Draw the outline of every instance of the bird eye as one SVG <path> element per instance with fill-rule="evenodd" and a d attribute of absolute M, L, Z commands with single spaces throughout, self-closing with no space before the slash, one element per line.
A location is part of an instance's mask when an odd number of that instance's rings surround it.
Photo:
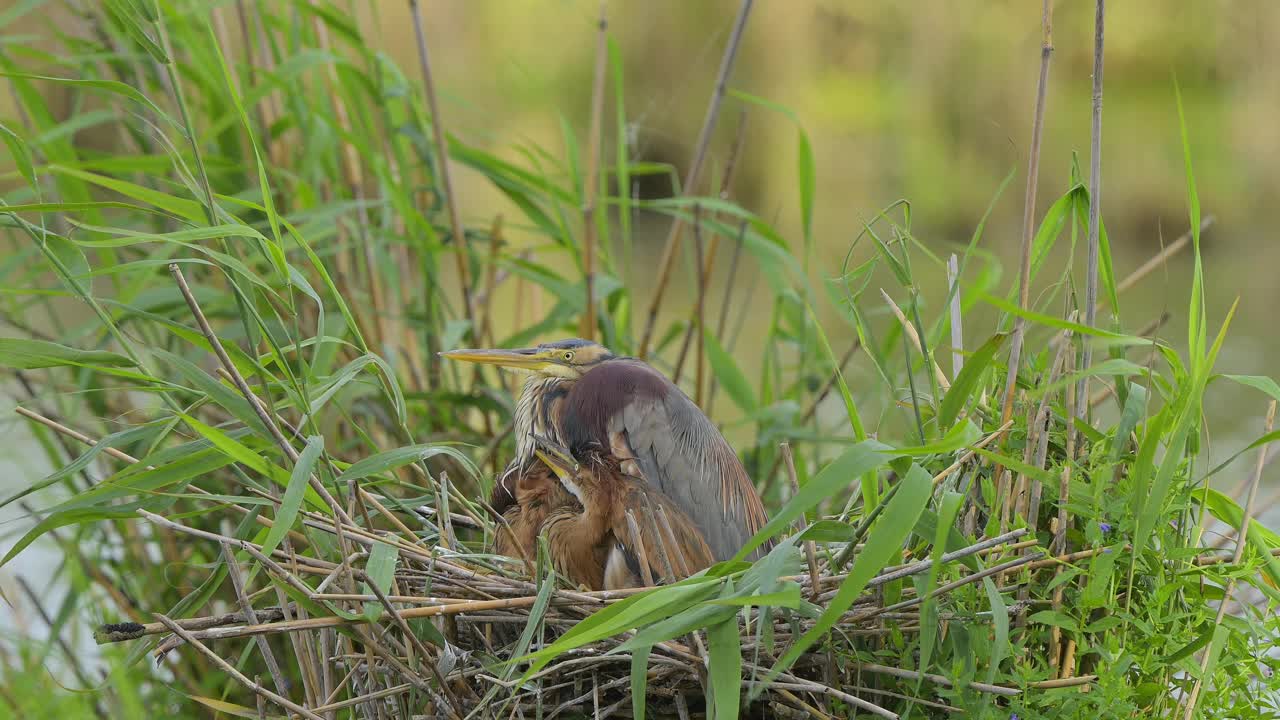
<path fill-rule="evenodd" d="M 566 362 L 568 361 L 572 361 L 574 354 L 572 351 L 566 351 L 563 356 L 563 358 Z"/>

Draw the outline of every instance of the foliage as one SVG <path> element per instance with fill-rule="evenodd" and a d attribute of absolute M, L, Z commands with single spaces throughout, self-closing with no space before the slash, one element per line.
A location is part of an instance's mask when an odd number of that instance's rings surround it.
<path fill-rule="evenodd" d="M 413 72 L 394 66 L 335 3 L 285 3 L 113 2 L 83 10 L 84 33 L 47 28 L 67 50 L 58 56 L 11 44 L 0 45 L 0 70 L 21 99 L 25 117 L 0 120 L 13 160 L 0 220 L 11 252 L 0 266 L 0 358 L 35 417 L 30 426 L 56 470 L 4 501 L 26 507 L 35 528 L 14 538 L 4 563 L 36 541 L 58 543 L 73 592 L 51 618 L 56 635 L 93 623 L 189 618 L 290 604 L 300 617 L 333 622 L 330 634 L 275 635 L 214 645 L 244 675 L 312 707 L 380 689 L 382 680 L 364 674 L 329 699 L 317 655 L 373 653 L 384 630 L 413 681 L 383 702 L 396 712 L 436 701 L 437 679 L 476 658 L 486 675 L 517 680 L 508 704 L 553 684 L 538 671 L 612 637 L 617 686 L 644 698 L 646 663 L 676 640 L 704 630 L 711 711 L 729 717 L 744 703 L 791 702 L 762 688 L 780 677 L 848 692 L 805 696 L 842 715 L 856 698 L 907 716 L 932 716 L 941 704 L 987 718 L 1172 716 L 1198 677 L 1202 717 L 1268 717 L 1280 701 L 1275 677 L 1280 538 L 1255 522 L 1239 562 L 1213 551 L 1215 533 L 1240 525 L 1245 513 L 1201 459 L 1203 398 L 1222 377 L 1280 398 L 1273 380 L 1214 374 L 1231 317 L 1209 318 L 1203 305 L 1198 204 L 1186 127 L 1183 133 L 1195 270 L 1186 344 L 1128 330 L 1114 274 L 1103 273 L 1108 327 L 1079 325 L 1069 266 L 1054 278 L 1043 261 L 1066 233 L 1073 248 L 1090 200 L 1077 177 L 1050 206 L 1033 240 L 1033 282 L 1049 289 L 1028 309 L 996 290 L 1000 270 L 982 249 L 982 225 L 959 253 L 959 283 L 942 291 L 917 286 L 915 266 L 944 264 L 936 245 L 912 234 L 912 205 L 896 202 L 862 228 L 841 273 L 811 284 L 814 150 L 799 129 L 797 205 L 807 222 L 796 241 L 707 185 L 663 201 L 632 200 L 634 178 L 675 171 L 630 157 L 622 65 L 610 52 L 612 146 L 594 158 L 566 120 L 562 153 L 526 146 L 496 155 L 446 131 L 444 163 L 429 105 Z M 738 448 L 774 513 L 763 534 L 789 538 L 758 563 L 722 563 L 699 576 L 611 603 L 578 623 L 545 573 L 484 554 L 496 527 L 480 502 L 510 454 L 511 380 L 442 364 L 435 352 L 460 345 L 513 346 L 584 332 L 621 353 L 636 353 L 649 298 L 636 295 L 638 213 L 687 223 L 681 256 L 692 277 L 712 262 L 761 273 L 771 304 L 761 344 L 747 350 L 728 321 L 747 283 L 716 299 L 695 279 L 704 313 L 664 314 L 650 358 L 749 440 Z M 174 715 L 257 715 L 254 695 L 190 646 L 167 649 L 161 669 L 140 661 L 156 643 L 135 639 L 127 655 L 107 649 L 108 679 L 70 650 L 59 660 L 84 672 L 96 694 L 51 693 L 50 642 L 9 639 L 1 697 L 23 717 L 31 696 L 54 696 L 60 716 L 172 707 Z M 377 596 L 436 596 L 434 561 L 474 568 L 531 598 L 515 664 L 471 638 L 472 621 L 412 619 L 405 635 Z M 453 165 L 505 199 L 509 213 L 454 224 L 442 175 Z M 1017 315 L 1030 323 L 1011 428 L 998 422 L 1008 326 Z M 583 211 L 593 179 L 605 208 L 588 269 Z M 951 347 L 952 319 L 995 309 L 998 322 L 961 328 L 965 347 Z M 1074 407 L 1074 385 L 1084 377 L 1107 389 L 1092 411 Z M 1026 537 L 953 559 L 944 555 L 1014 531 Z M 749 378 L 735 358 L 748 350 L 765 358 L 759 378 Z M 823 570 L 815 588 L 801 561 L 810 540 Z M 726 100 L 762 113 L 779 108 L 743 92 Z M 795 449 L 794 489 L 777 445 L 784 440 Z M 816 307 L 838 309 L 843 325 L 819 327 Z M 1217 617 L 1229 581 L 1238 582 L 1230 614 Z M 1085 342 L 1100 362 L 1071 371 Z M 63 91 L 75 112 L 59 115 L 48 99 Z M 84 139 L 90 130 L 114 133 L 106 148 Z M 597 327 L 582 327 L 588 302 L 596 304 Z M 1268 432 L 1240 452 L 1264 449 L 1275 437 Z M 964 369 L 940 369 L 957 352 Z"/>

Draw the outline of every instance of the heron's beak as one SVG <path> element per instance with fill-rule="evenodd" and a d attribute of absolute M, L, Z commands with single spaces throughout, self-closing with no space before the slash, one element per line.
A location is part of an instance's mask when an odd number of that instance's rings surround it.
<path fill-rule="evenodd" d="M 493 365 L 506 368 L 531 371 L 543 370 L 550 365 L 549 358 L 550 353 L 533 348 L 526 349 L 458 349 L 439 353 L 441 357 L 453 360 L 481 364 Z"/>
<path fill-rule="evenodd" d="M 572 480 L 578 469 L 577 462 L 568 449 L 546 438 L 534 434 L 533 438 L 535 442 L 534 451 L 535 455 L 550 467 L 562 481 Z"/>

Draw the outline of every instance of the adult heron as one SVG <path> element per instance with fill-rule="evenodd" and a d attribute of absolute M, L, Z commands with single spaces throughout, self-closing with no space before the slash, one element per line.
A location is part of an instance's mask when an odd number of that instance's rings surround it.
<path fill-rule="evenodd" d="M 460 349 L 440 353 L 448 359 L 491 365 L 528 374 L 514 412 L 517 454 L 495 488 L 492 505 L 500 512 L 516 503 L 511 481 L 521 473 L 537 471 L 534 434 L 570 449 L 576 456 L 594 445 L 615 457 L 624 473 L 640 477 L 663 493 L 696 524 L 717 562 L 732 558 L 767 521 L 762 502 L 735 451 L 709 419 L 688 396 L 660 372 L 641 360 L 616 355 L 600 344 L 582 339 L 567 339 L 523 349 Z M 769 548 L 767 543 L 752 555 L 758 556 Z"/>

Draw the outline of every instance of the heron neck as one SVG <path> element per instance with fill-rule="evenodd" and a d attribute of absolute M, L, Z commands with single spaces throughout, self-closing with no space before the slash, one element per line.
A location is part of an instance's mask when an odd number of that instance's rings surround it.
<path fill-rule="evenodd" d="M 517 449 L 514 464 L 522 465 L 534 458 L 534 444 L 531 434 L 536 434 L 563 444 L 563 440 L 557 426 L 558 405 L 573 382 L 565 378 L 531 375 L 526 378 L 515 412 L 514 425 Z"/>

